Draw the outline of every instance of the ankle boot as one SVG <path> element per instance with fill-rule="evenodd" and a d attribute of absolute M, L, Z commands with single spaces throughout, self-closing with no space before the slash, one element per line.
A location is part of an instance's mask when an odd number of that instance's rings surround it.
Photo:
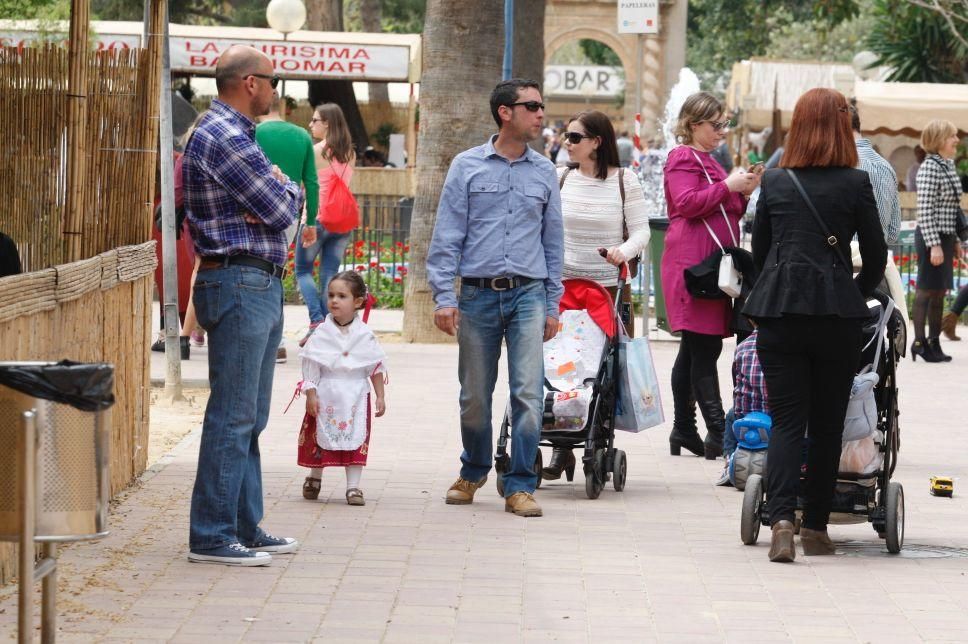
<path fill-rule="evenodd" d="M 956 327 L 960 316 L 952 311 L 948 311 L 942 318 L 941 327 L 942 332 L 949 341 L 961 341 L 960 337 L 956 335 Z"/>
<path fill-rule="evenodd" d="M 914 340 L 910 350 L 912 361 L 916 362 L 916 358 L 919 356 L 926 362 L 940 362 L 944 360 L 936 355 L 925 340 Z"/>
<path fill-rule="evenodd" d="M 559 480 L 563 471 L 565 472 L 567 481 L 572 482 L 576 465 L 576 458 L 571 449 L 554 447 L 551 459 L 548 465 L 541 470 L 541 478 L 545 480 Z"/>
<path fill-rule="evenodd" d="M 800 532 L 800 540 L 804 555 L 811 556 L 833 555 L 836 551 L 836 547 L 830 539 L 826 530 L 817 530 L 801 527 Z"/>
<path fill-rule="evenodd" d="M 704 443 L 704 455 L 707 460 L 714 460 L 723 454 L 723 439 L 725 424 L 725 415 L 720 396 L 718 377 L 714 376 L 707 376 L 698 380 L 695 384 L 696 398 L 707 428 L 707 433 Z"/>
<path fill-rule="evenodd" d="M 772 525 L 771 546 L 769 552 L 769 558 L 771 562 L 790 562 L 794 561 L 796 554 L 794 543 L 794 527 L 792 522 L 785 520 L 780 520 Z"/>
<path fill-rule="evenodd" d="M 946 354 L 941 350 L 939 338 L 937 337 L 926 339 L 926 345 L 929 350 L 933 352 L 938 359 L 943 362 L 949 362 L 953 359 L 951 356 Z"/>
<path fill-rule="evenodd" d="M 669 436 L 670 448 L 670 455 L 679 456 L 683 447 L 698 457 L 704 454 L 704 446 L 702 440 L 697 431 L 696 418 L 696 402 L 692 394 L 691 387 L 689 392 L 677 394 L 674 390 L 674 414 L 673 427 Z"/>

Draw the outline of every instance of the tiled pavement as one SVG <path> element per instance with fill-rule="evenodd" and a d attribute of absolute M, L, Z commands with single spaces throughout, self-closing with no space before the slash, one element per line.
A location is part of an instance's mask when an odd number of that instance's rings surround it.
<path fill-rule="evenodd" d="M 464 642 L 627 641 L 968 642 L 968 558 L 952 548 L 968 547 L 965 497 L 964 365 L 968 362 L 968 342 L 944 345 L 956 358 L 947 365 L 904 362 L 900 371 L 903 448 L 896 478 L 906 486 L 908 549 L 900 556 L 887 556 L 870 525 L 836 526 L 830 532 L 845 553 L 834 557 L 800 558 L 791 566 L 768 563 L 765 529 L 757 547 L 744 547 L 739 541 L 740 492 L 712 486 L 722 462 L 667 455 L 667 426 L 638 435 L 619 434 L 617 443 L 629 454 L 629 480 L 622 494 L 607 488 L 597 501 L 586 500 L 582 481 L 546 484 L 537 494 L 546 516 L 527 520 L 505 513 L 491 479 L 472 506 L 446 506 L 442 497 L 458 470 L 456 348 L 385 343 L 391 361 L 387 416 L 375 420 L 370 463 L 363 476 L 366 507 L 346 506 L 342 472 L 327 471 L 320 502 L 304 501 L 299 490 L 305 473 L 294 465 L 295 443 L 301 409 L 281 414 L 299 374 L 292 340 L 290 361 L 278 367 L 272 417 L 263 441 L 266 525 L 274 533 L 298 537 L 303 545 L 297 554 L 276 556 L 270 567 L 245 570 L 190 563 L 186 559 L 188 505 L 198 446 L 197 430 L 113 505 L 110 536 L 101 542 L 72 545 L 62 553 L 59 604 L 60 641 Z M 12 638 L 16 628 L 16 587 L 0 589 L 0 633 Z M 934 473 L 956 477 L 954 499 L 930 497 L 927 478 Z M 672 342 L 654 342 L 653 349 L 664 384 L 678 347 Z M 187 362 L 186 377 L 204 376 L 204 349 Z M 379 330 L 399 325 L 399 318 L 378 311 L 372 325 Z M 297 338 L 302 311 L 291 309 L 289 338 Z M 725 385 L 731 344 L 720 363 Z M 165 372 L 159 354 L 154 373 Z"/>

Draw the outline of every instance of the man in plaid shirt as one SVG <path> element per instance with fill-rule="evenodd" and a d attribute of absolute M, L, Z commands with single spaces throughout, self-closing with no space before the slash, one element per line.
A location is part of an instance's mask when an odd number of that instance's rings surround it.
<path fill-rule="evenodd" d="M 251 47 L 233 46 L 221 54 L 215 72 L 219 96 L 201 120 L 185 150 L 183 168 L 185 209 L 200 262 L 193 298 L 199 322 L 209 335 L 209 378 L 212 391 L 206 409 L 190 515 L 189 561 L 244 566 L 267 565 L 272 553 L 292 552 L 299 546 L 295 539 L 274 537 L 258 526 L 264 514 L 258 437 L 267 424 L 276 354 L 282 334 L 282 278 L 287 249 L 286 230 L 300 214 L 303 198 L 300 187 L 270 163 L 254 140 L 255 118 L 268 113 L 278 81 L 269 58 Z"/>
<path fill-rule="evenodd" d="M 754 332 L 736 346 L 732 370 L 734 386 L 734 406 L 726 415 L 724 438 L 724 454 L 725 460 L 724 469 L 716 485 L 729 485 L 728 470 L 731 457 L 736 448 L 737 442 L 732 426 L 734 421 L 756 411 L 769 413 L 766 385 L 756 349 L 756 342 L 759 333 L 754 328 Z"/>

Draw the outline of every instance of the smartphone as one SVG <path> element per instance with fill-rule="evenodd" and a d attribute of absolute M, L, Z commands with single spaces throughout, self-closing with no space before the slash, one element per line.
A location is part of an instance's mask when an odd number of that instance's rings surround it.
<path fill-rule="evenodd" d="M 765 172 L 765 166 L 763 162 L 757 162 L 750 167 L 748 171 L 755 174 L 760 175 Z"/>

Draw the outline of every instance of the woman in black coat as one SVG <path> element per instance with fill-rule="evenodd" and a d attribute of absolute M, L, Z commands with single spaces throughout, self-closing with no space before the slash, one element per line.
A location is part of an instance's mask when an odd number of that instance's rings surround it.
<path fill-rule="evenodd" d="M 806 92 L 797 102 L 780 167 L 764 173 L 752 237 L 754 261 L 760 273 L 743 313 L 758 322 L 757 349 L 767 386 L 773 424 L 766 480 L 769 514 L 772 525 L 771 561 L 788 562 L 794 559 L 793 527 L 802 461 L 803 438 L 809 424 L 809 441 L 800 538 L 805 555 L 832 554 L 835 549 L 826 532 L 841 450 L 843 426 L 853 377 L 860 358 L 863 320 L 870 315 L 866 300 L 882 278 L 886 261 L 886 247 L 869 176 L 855 167 L 858 161 L 850 126 L 850 107 L 841 93 L 820 87 Z M 849 259 L 849 241 L 857 234 L 864 266 L 855 279 Z M 801 184 L 807 198 L 801 194 L 796 182 Z M 807 197 L 818 213 L 811 212 Z"/>

